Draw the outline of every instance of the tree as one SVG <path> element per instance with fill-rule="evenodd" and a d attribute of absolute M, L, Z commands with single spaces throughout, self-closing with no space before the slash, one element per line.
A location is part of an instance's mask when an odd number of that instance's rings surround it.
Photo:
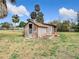
<path fill-rule="evenodd" d="M 19 25 L 19 27 L 23 27 L 27 24 L 23 21 L 21 21 Z"/>
<path fill-rule="evenodd" d="M 31 16 L 31 19 L 29 20 L 34 21 L 41 23 L 44 23 L 44 19 L 43 16 L 44 16 L 42 12 L 40 12 L 40 7 L 37 3 L 35 6 L 35 11 L 32 12 L 30 16 Z"/>
<path fill-rule="evenodd" d="M 36 4 L 35 7 L 35 11 L 38 12 L 40 11 L 40 7 L 39 4 Z"/>
<path fill-rule="evenodd" d="M 0 0 L 0 18 L 2 18 L 6 17 L 8 13 L 7 9 L 6 0 Z M 11 3 L 14 3 L 16 1 L 14 0 L 10 0 Z"/>
<path fill-rule="evenodd" d="M 79 32 L 79 12 L 77 12 L 77 20 L 76 31 Z"/>
<path fill-rule="evenodd" d="M 59 20 L 55 20 L 50 22 L 49 23 L 49 24 L 56 25 L 57 25 L 57 31 L 62 31 L 62 24 Z"/>
<path fill-rule="evenodd" d="M 19 16 L 17 15 L 13 15 L 12 18 L 12 22 L 14 22 L 15 23 L 15 27 L 16 27 L 16 23 L 18 23 L 19 21 Z"/>
<path fill-rule="evenodd" d="M 32 12 L 31 14 L 31 18 L 34 19 L 36 19 L 36 12 Z"/>
<path fill-rule="evenodd" d="M 77 22 L 79 26 L 79 12 L 77 12 Z"/>
<path fill-rule="evenodd" d="M 39 12 L 36 17 L 36 21 L 40 23 L 44 23 L 43 13 L 41 12 Z"/>
<path fill-rule="evenodd" d="M 71 27 L 70 26 L 70 21 L 66 20 L 64 22 L 63 20 L 62 27 L 62 31 L 67 32 L 69 31 Z"/>
<path fill-rule="evenodd" d="M 57 26 L 57 30 L 63 32 L 69 31 L 71 27 L 70 25 L 70 21 L 66 20 L 65 20 L 62 22 L 58 20 L 54 20 L 54 21 L 49 22 L 49 24 L 56 24 Z"/>
<path fill-rule="evenodd" d="M 9 29 L 10 28 L 10 24 L 8 22 L 4 22 L 1 27 L 4 28 Z"/>
<path fill-rule="evenodd" d="M 17 1 L 15 0 L 9 0 L 12 2 L 10 3 L 15 3 Z"/>
<path fill-rule="evenodd" d="M 28 17 L 27 21 L 31 21 L 33 19 L 29 19 Z"/>
<path fill-rule="evenodd" d="M 36 17 L 36 21 L 40 23 L 44 23 L 44 19 L 43 16 L 44 16 L 42 12 L 40 12 L 40 8 L 39 4 L 36 4 L 35 7 Z"/>

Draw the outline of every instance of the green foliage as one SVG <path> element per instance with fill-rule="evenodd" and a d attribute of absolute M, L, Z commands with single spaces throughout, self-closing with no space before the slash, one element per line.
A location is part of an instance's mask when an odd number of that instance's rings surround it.
<path fill-rule="evenodd" d="M 27 24 L 25 22 L 21 21 L 19 25 L 19 27 L 23 27 Z"/>
<path fill-rule="evenodd" d="M 32 19 L 36 19 L 36 12 L 32 12 L 30 16 L 31 16 Z"/>
<path fill-rule="evenodd" d="M 75 27 L 75 31 L 78 32 L 79 32 L 79 25 L 76 25 Z"/>
<path fill-rule="evenodd" d="M 62 23 L 60 21 L 56 20 L 50 22 L 48 23 L 53 25 L 56 24 L 57 25 L 57 29 L 58 31 L 62 31 Z"/>
<path fill-rule="evenodd" d="M 36 21 L 40 23 L 44 23 L 43 13 L 42 12 L 38 12 L 36 17 Z"/>
<path fill-rule="evenodd" d="M 39 12 L 40 11 L 40 7 L 39 4 L 36 4 L 35 7 L 35 11 Z"/>
<path fill-rule="evenodd" d="M 12 16 L 12 20 L 14 23 L 18 23 L 19 21 L 19 16 L 18 15 L 14 15 Z"/>
<path fill-rule="evenodd" d="M 79 13 L 78 15 L 77 18 L 78 16 L 77 20 L 76 31 L 77 32 L 79 32 Z"/>
<path fill-rule="evenodd" d="M 13 53 L 10 58 L 11 59 L 19 59 L 19 55 L 17 53 Z"/>
<path fill-rule="evenodd" d="M 75 56 L 75 59 L 79 59 L 79 54 Z"/>
<path fill-rule="evenodd" d="M 50 55 L 52 56 L 56 56 L 56 51 L 57 53 L 58 46 L 53 47 L 50 51 Z"/>
<path fill-rule="evenodd" d="M 10 28 L 10 24 L 8 22 L 4 22 L 2 25 L 2 29 L 3 28 L 9 29 Z"/>
<path fill-rule="evenodd" d="M 18 23 L 19 21 L 20 20 L 18 15 L 13 15 L 12 18 L 12 22 L 14 22 L 15 24 L 15 29 L 16 27 L 16 23 Z"/>
<path fill-rule="evenodd" d="M 58 20 L 54 20 L 56 21 L 49 22 L 49 24 L 56 24 L 57 26 L 58 31 L 65 32 L 70 30 L 72 25 L 69 24 L 71 24 L 70 21 L 66 20 L 62 22 Z"/>
<path fill-rule="evenodd" d="M 77 14 L 77 20 L 76 31 L 79 32 L 79 11 Z"/>
<path fill-rule="evenodd" d="M 10 0 L 12 4 L 13 3 L 17 1 L 16 0 Z"/>
<path fill-rule="evenodd" d="M 27 21 L 31 21 L 33 19 L 27 19 Z"/>
<path fill-rule="evenodd" d="M 70 25 L 70 22 L 68 21 L 63 21 L 62 26 L 62 31 L 69 31 L 70 27 L 69 23 Z"/>
<path fill-rule="evenodd" d="M 60 41 L 62 42 L 66 42 L 67 38 L 64 34 L 61 34 L 60 37 Z"/>
<path fill-rule="evenodd" d="M 41 55 L 42 56 L 46 56 L 44 57 L 48 56 L 48 53 L 47 52 L 43 52 Z"/>
<path fill-rule="evenodd" d="M 31 13 L 30 17 L 31 15 L 31 19 L 36 19 L 34 20 L 40 23 L 44 23 L 43 13 L 41 12 L 40 11 L 40 7 L 37 3 L 35 6 L 35 11 Z M 30 20 L 29 18 L 28 20 Z"/>

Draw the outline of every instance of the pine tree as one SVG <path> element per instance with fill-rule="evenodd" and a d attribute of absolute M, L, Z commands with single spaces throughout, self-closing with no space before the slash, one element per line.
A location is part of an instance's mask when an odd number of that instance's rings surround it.
<path fill-rule="evenodd" d="M 40 23 L 44 23 L 44 19 L 43 16 L 44 16 L 42 12 L 40 11 L 40 7 L 37 3 L 35 6 L 35 11 L 32 12 L 30 16 L 31 16 L 31 19 L 28 20 L 34 21 L 35 19 L 35 21 Z"/>
<path fill-rule="evenodd" d="M 37 3 L 35 6 L 36 17 L 36 21 L 40 23 L 44 23 L 43 13 L 41 12 L 40 11 L 40 7 Z"/>

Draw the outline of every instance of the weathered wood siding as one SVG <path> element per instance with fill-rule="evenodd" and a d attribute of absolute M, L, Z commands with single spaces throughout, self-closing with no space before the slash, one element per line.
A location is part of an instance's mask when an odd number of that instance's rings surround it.
<path fill-rule="evenodd" d="M 25 33 L 25 37 L 38 37 L 37 30 L 37 26 L 34 24 L 30 22 L 25 26 L 25 31 L 24 29 Z M 29 24 L 32 24 L 32 33 L 30 35 L 29 32 Z"/>
<path fill-rule="evenodd" d="M 47 31 L 47 35 L 52 35 L 54 32 L 54 27 L 52 26 L 48 26 Z"/>
<path fill-rule="evenodd" d="M 36 38 L 41 37 L 48 35 L 53 35 L 53 33 L 54 33 L 56 29 L 55 30 L 54 26 L 46 25 L 45 27 L 36 25 L 35 23 L 29 22 L 25 27 L 25 36 L 28 37 Z M 29 33 L 29 24 L 32 24 L 32 33 Z"/>
<path fill-rule="evenodd" d="M 41 37 L 46 36 L 47 32 L 47 29 L 46 28 L 38 27 L 38 37 Z"/>

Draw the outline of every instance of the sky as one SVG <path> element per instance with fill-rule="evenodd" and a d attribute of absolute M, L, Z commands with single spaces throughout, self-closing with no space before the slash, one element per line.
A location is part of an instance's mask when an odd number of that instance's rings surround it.
<path fill-rule="evenodd" d="M 7 17 L 6 17 L 2 19 L 0 19 L 0 23 L 7 22 L 11 23 L 12 22 L 11 18 L 12 20 L 12 15 L 16 14 L 19 15 L 20 19 L 20 21 L 25 21 L 26 22 L 29 17 L 30 19 L 30 14 L 33 10 L 34 12 L 34 6 L 35 4 L 39 4 L 41 8 L 41 11 L 44 15 L 44 20 L 45 22 L 49 22 L 59 18 L 70 18 L 75 19 L 77 14 L 77 11 L 79 11 L 79 5 L 78 7 L 79 3 L 79 0 L 16 0 L 16 3 L 12 5 L 8 0 L 7 0 L 7 4 L 6 2 L 8 9 L 8 13 Z"/>

